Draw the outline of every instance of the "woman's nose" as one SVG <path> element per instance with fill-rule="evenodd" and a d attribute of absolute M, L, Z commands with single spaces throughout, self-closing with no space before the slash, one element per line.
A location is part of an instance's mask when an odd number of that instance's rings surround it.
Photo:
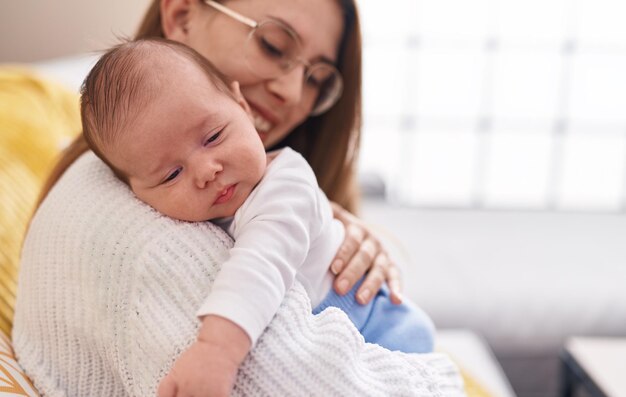
<path fill-rule="evenodd" d="M 217 159 L 211 157 L 205 156 L 196 156 L 195 165 L 194 163 L 195 173 L 195 178 L 196 184 L 198 188 L 204 188 L 208 186 L 211 182 L 215 181 L 218 175 L 223 169 L 222 162 Z"/>
<path fill-rule="evenodd" d="M 268 88 L 283 104 L 290 105 L 298 104 L 302 100 L 304 75 L 304 65 L 298 65 L 285 74 L 273 79 L 269 81 Z"/>

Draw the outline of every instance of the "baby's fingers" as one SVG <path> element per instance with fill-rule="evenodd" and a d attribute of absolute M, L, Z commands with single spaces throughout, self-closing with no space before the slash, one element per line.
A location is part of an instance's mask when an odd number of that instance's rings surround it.
<path fill-rule="evenodd" d="M 159 384 L 157 391 L 157 397 L 176 397 L 177 387 L 172 375 L 170 373 L 163 378 Z"/>

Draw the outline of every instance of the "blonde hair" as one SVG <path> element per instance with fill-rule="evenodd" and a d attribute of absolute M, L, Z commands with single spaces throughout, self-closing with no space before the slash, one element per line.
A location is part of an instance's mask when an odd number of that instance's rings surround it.
<path fill-rule="evenodd" d="M 188 46 L 174 41 L 155 37 L 126 42 L 113 47 L 102 56 L 88 74 L 81 88 L 81 118 L 84 138 L 90 149 L 108 165 L 121 180 L 128 184 L 127 175 L 108 159 L 105 153 L 107 148 L 115 144 L 118 138 L 140 114 L 140 110 L 159 94 L 155 83 L 159 78 L 155 75 L 154 66 L 163 55 L 163 51 L 169 51 L 171 55 L 176 55 L 191 62 L 201 70 L 212 84 L 220 91 L 235 99 L 224 80 L 224 76 L 204 57 Z"/>
<path fill-rule="evenodd" d="M 329 199 L 354 213 L 358 207 L 359 193 L 356 178 L 356 167 L 360 145 L 361 117 L 361 80 L 362 76 L 361 57 L 361 39 L 360 26 L 357 8 L 354 0 L 337 0 L 343 10 L 344 22 L 344 31 L 339 48 L 337 67 L 344 79 L 344 88 L 342 97 L 328 112 L 316 117 L 310 117 L 297 127 L 280 143 L 275 148 L 289 146 L 298 151 L 305 157 L 315 172 L 320 186 Z M 64 172 L 88 147 L 81 134 L 64 153 L 52 172 L 40 196 L 39 204 Z M 153 0 L 145 15 L 136 35 L 136 39 L 164 37 L 161 21 L 160 0 Z"/>

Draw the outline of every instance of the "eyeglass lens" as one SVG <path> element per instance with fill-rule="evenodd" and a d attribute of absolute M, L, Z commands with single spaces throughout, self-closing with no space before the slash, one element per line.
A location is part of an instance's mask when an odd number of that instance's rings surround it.
<path fill-rule="evenodd" d="M 250 34 L 246 48 L 246 57 L 250 67 L 256 74 L 266 78 L 274 78 L 285 74 L 299 63 L 298 59 L 301 53 L 300 45 L 296 37 L 291 32 L 281 25 L 272 21 L 266 21 L 259 24 Z M 316 102 L 312 111 L 313 115 L 320 114 L 327 110 L 335 103 L 341 94 L 342 80 L 337 69 L 326 63 L 316 63 L 308 68 L 305 78 L 307 86 L 318 91 Z"/>
<path fill-rule="evenodd" d="M 277 24 L 267 22 L 261 24 L 255 29 L 251 33 L 246 50 L 246 54 L 249 60 L 257 61 L 254 65 L 256 73 L 263 75 L 263 77 L 278 77 L 291 69 L 294 65 L 295 60 L 300 51 L 299 44 L 297 40 L 289 34 L 289 32 Z"/>

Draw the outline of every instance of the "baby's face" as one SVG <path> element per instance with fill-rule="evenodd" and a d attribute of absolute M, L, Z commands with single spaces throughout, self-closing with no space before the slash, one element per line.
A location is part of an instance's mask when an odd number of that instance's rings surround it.
<path fill-rule="evenodd" d="M 247 113 L 236 101 L 216 88 L 203 73 L 192 65 L 185 64 L 161 76 L 162 86 L 157 97 L 144 108 L 107 154 L 109 159 L 127 175 L 131 188 L 137 197 L 165 215 L 185 221 L 202 221 L 234 215 L 235 211 L 239 208 L 262 177 L 266 166 L 266 156 L 263 145 Z"/>

